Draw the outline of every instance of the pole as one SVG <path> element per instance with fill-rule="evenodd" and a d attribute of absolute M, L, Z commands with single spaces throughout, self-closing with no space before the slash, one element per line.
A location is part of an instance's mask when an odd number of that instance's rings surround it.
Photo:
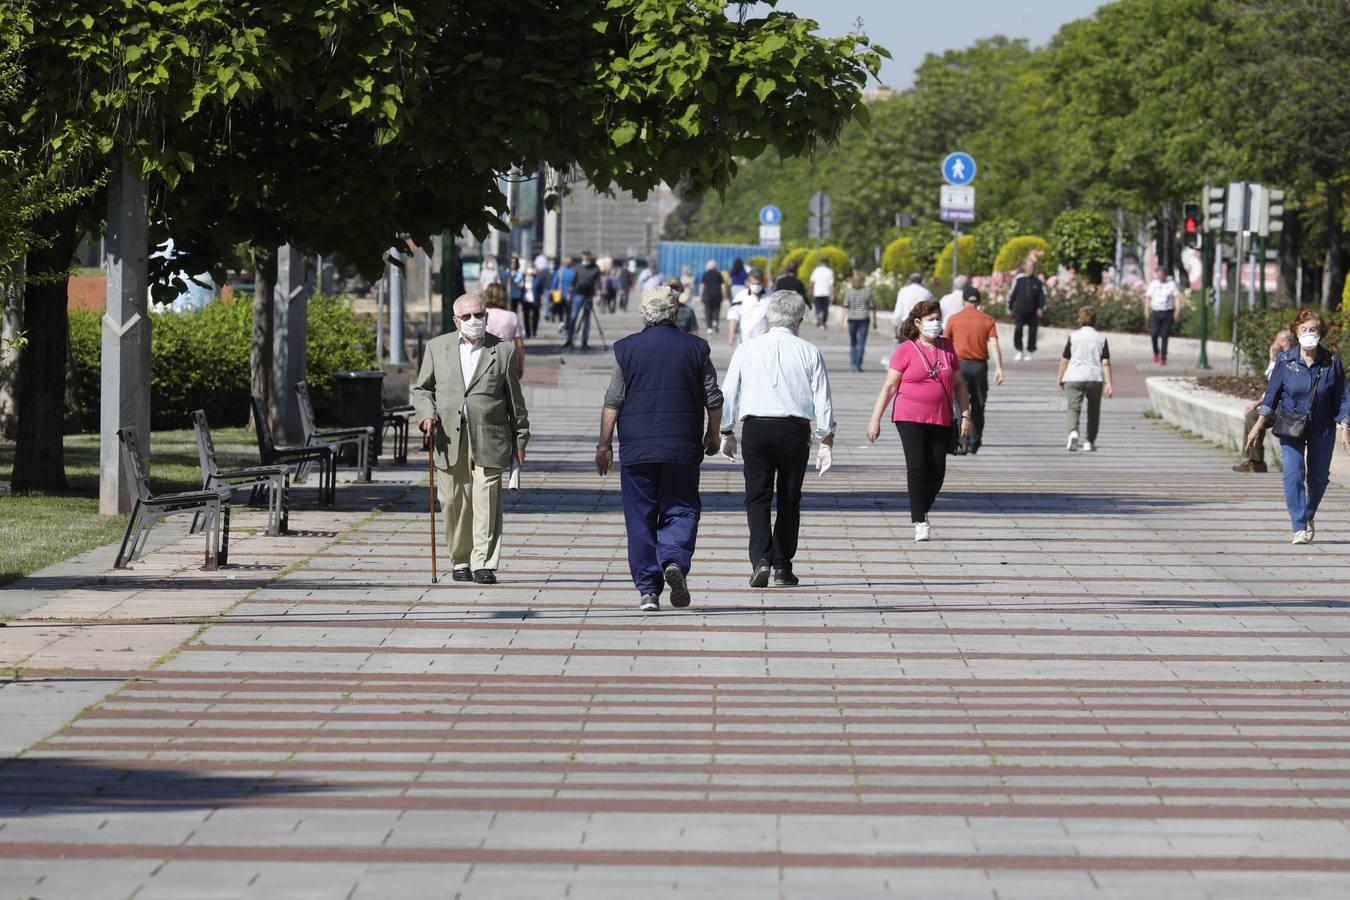
<path fill-rule="evenodd" d="M 1207 346 L 1210 305 L 1213 288 L 1214 235 L 1202 233 L 1202 293 L 1200 307 L 1200 347 L 1197 368 L 1204 370 L 1210 368 L 1207 356 Z"/>
<path fill-rule="evenodd" d="M 437 574 L 438 570 L 437 559 L 436 516 L 436 483 L 434 463 L 434 430 L 436 426 L 433 424 L 431 433 L 429 433 L 427 442 L 428 452 L 429 498 L 429 512 L 431 555 L 431 580 L 433 584 L 437 584 Z"/>
<path fill-rule="evenodd" d="M 1260 306 L 1262 310 L 1266 310 L 1268 303 L 1267 290 L 1265 274 L 1267 253 L 1267 238 L 1263 234 L 1258 241 L 1258 252 L 1260 272 L 1260 283 L 1259 288 Z"/>
<path fill-rule="evenodd" d="M 384 320 L 385 290 L 386 278 L 382 278 L 377 282 L 376 289 L 377 296 L 376 301 L 377 308 L 376 323 L 376 355 L 377 363 L 383 361 L 384 353 Z"/>
<path fill-rule="evenodd" d="M 402 247 L 395 246 L 390 248 L 389 269 L 389 362 L 396 365 L 404 363 L 403 332 L 404 320 L 405 274 Z"/>
<path fill-rule="evenodd" d="M 1232 349 L 1232 371 L 1234 375 L 1238 374 L 1240 366 L 1239 354 L 1237 337 L 1240 317 L 1241 304 L 1241 275 L 1240 268 L 1242 258 L 1245 232 L 1238 231 L 1235 235 L 1236 246 L 1234 260 L 1233 295 L 1234 306 L 1232 327 L 1230 338 Z"/>
<path fill-rule="evenodd" d="M 1118 209 L 1116 215 L 1116 235 L 1114 259 L 1115 285 L 1118 290 L 1122 284 L 1123 250 L 1123 230 L 1124 220 L 1123 211 Z"/>
<path fill-rule="evenodd" d="M 959 223 L 953 223 L 953 243 L 952 266 L 952 278 L 954 282 L 959 273 L 959 240 L 960 234 Z"/>

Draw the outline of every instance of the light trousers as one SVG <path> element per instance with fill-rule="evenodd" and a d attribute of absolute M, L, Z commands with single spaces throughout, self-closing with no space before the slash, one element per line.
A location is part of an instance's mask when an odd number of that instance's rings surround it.
<path fill-rule="evenodd" d="M 1085 441 L 1096 443 L 1099 428 L 1101 404 L 1104 388 L 1104 382 L 1065 382 L 1064 387 L 1067 400 L 1067 427 L 1070 432 L 1079 431 Z M 1086 428 L 1085 434 L 1080 428 L 1084 399 L 1087 405 Z"/>
<path fill-rule="evenodd" d="M 453 568 L 462 568 L 496 570 L 499 564 L 501 534 L 503 525 L 502 468 L 486 468 L 473 464 L 466 437 L 460 440 L 459 456 L 449 471 L 438 469 L 436 473 L 437 488 L 442 510 L 442 525 Z"/>

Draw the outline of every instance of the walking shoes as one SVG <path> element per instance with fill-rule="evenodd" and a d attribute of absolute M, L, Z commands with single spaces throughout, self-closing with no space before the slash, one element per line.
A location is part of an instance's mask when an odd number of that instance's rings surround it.
<path fill-rule="evenodd" d="M 773 568 L 773 583 L 777 586 L 782 586 L 793 587 L 800 584 L 800 580 L 793 572 L 790 565 Z"/>
<path fill-rule="evenodd" d="M 1266 473 L 1268 470 L 1267 464 L 1263 462 L 1248 460 L 1231 467 L 1234 472 L 1249 473 Z"/>
<path fill-rule="evenodd" d="M 646 594 L 641 596 L 639 604 L 639 610 L 644 612 L 659 611 L 659 597 L 655 594 Z"/>
<path fill-rule="evenodd" d="M 687 586 L 685 575 L 674 561 L 666 564 L 663 571 L 664 579 L 670 590 L 670 602 L 673 607 L 682 608 L 689 606 L 691 599 Z"/>
<path fill-rule="evenodd" d="M 458 582 L 469 582 L 473 581 L 473 576 L 469 568 L 466 566 L 453 569 L 452 574 L 452 580 Z"/>
<path fill-rule="evenodd" d="M 753 588 L 764 588 L 768 586 L 771 572 L 771 566 L 767 560 L 761 560 L 755 569 L 754 573 L 749 581 L 749 586 Z"/>
<path fill-rule="evenodd" d="M 1065 447 L 1066 450 L 1071 452 L 1076 450 L 1079 439 L 1079 434 L 1076 430 L 1069 432 Z"/>

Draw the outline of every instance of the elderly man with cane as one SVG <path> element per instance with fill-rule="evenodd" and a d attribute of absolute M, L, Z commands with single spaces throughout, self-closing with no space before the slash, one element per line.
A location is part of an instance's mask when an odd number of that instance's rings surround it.
<path fill-rule="evenodd" d="M 828 375 L 821 350 L 796 335 L 807 309 L 804 298 L 793 291 L 777 291 L 769 300 L 765 319 L 770 330 L 740 346 L 732 357 L 724 386 L 723 454 L 732 459 L 736 451 L 735 425 L 739 419 L 742 428 L 745 504 L 750 533 L 749 556 L 753 570 L 750 587 L 768 587 L 771 569 L 775 586 L 794 586 L 800 583 L 791 566 L 798 547 L 802 490 L 813 434 L 820 440 L 816 466 L 822 476 L 831 465 L 835 426 Z M 777 522 L 770 523 L 775 491 L 777 495 Z"/>
<path fill-rule="evenodd" d="M 502 526 L 502 477 L 513 461 L 523 468 L 529 433 L 528 415 L 520 383 L 515 347 L 486 332 L 487 311 L 479 295 L 466 293 L 453 302 L 454 320 L 457 331 L 434 338 L 425 347 L 422 365 L 412 390 L 412 401 L 422 431 L 432 435 L 436 488 L 442 503 L 443 523 L 451 558 L 453 581 L 496 584 Z"/>
<path fill-rule="evenodd" d="M 690 605 L 687 583 L 701 512 L 699 481 L 701 460 L 717 451 L 722 398 L 707 342 L 674 327 L 679 302 L 667 286 L 646 290 L 640 307 L 645 329 L 614 343 L 616 363 L 605 397 L 595 461 L 598 474 L 605 476 L 613 464 L 612 439 L 617 425 L 621 455 L 621 483 L 630 571 L 644 612 L 657 611 L 663 584 L 670 588 L 669 601 L 676 608 Z"/>

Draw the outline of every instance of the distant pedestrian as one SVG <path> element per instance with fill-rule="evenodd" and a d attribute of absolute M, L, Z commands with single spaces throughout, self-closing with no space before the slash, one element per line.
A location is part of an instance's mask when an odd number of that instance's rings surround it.
<path fill-rule="evenodd" d="M 517 376 L 523 375 L 525 352 L 525 329 L 516 313 L 506 309 L 507 291 L 499 282 L 489 286 L 484 293 L 483 301 L 487 311 L 487 320 L 486 329 L 488 333 L 494 335 L 501 341 L 513 344 L 516 350 Z"/>
<path fill-rule="evenodd" d="M 612 439 L 616 428 L 620 439 L 621 483 L 630 573 L 640 596 L 641 611 L 657 611 L 663 584 L 669 588 L 671 606 L 686 607 L 690 602 L 687 580 L 695 548 L 701 509 L 699 489 L 700 463 L 718 450 L 723 399 L 707 343 L 673 327 L 678 305 L 669 288 L 659 287 L 644 294 L 641 308 L 644 330 L 615 342 L 616 364 L 606 393 L 595 459 L 597 471 L 603 477 L 613 465 Z"/>
<path fill-rule="evenodd" d="M 517 256 L 512 256 L 510 260 L 506 280 L 510 311 L 520 316 L 526 288 L 525 280 L 526 276 L 521 259 Z"/>
<path fill-rule="evenodd" d="M 500 279 L 500 273 L 498 263 L 495 257 L 489 255 L 484 257 L 480 265 L 478 289 L 479 295 L 491 284 L 497 283 Z"/>
<path fill-rule="evenodd" d="M 587 250 L 582 253 L 581 262 L 577 266 L 568 309 L 567 336 L 561 349 L 574 349 L 574 342 L 578 325 L 581 324 L 581 351 L 589 351 L 589 335 L 592 316 L 594 312 L 594 298 L 600 287 L 601 274 L 591 251 Z"/>
<path fill-rule="evenodd" d="M 932 533 L 928 515 L 945 481 L 946 459 L 953 436 L 953 405 L 959 405 L 961 416 L 959 438 L 969 439 L 972 433 L 971 415 L 964 381 L 957 377 L 959 362 L 951 343 L 943 338 L 939 303 L 929 298 L 911 309 L 901 328 L 902 342 L 893 353 L 884 384 L 877 396 L 867 432 L 868 441 L 875 442 L 880 435 L 881 418 L 889 405 L 904 451 L 910 509 L 915 541 L 929 541 Z"/>
<path fill-rule="evenodd" d="M 807 309 L 803 297 L 792 292 L 775 292 L 767 303 L 767 332 L 742 344 L 733 354 L 723 387 L 723 454 L 734 459 L 736 450 L 735 427 L 740 423 L 746 509 L 749 531 L 750 587 L 768 587 L 771 571 L 775 585 L 793 586 L 799 583 L 792 566 L 798 547 L 802 487 L 808 464 L 813 434 L 820 442 L 816 465 L 822 475 L 831 463 L 835 427 L 829 381 L 823 356 L 819 348 L 796 335 Z M 776 522 L 771 521 L 776 499 Z"/>
<path fill-rule="evenodd" d="M 733 261 L 729 274 L 729 278 L 730 284 L 733 290 L 744 285 L 748 279 L 748 271 L 743 261 L 740 257 L 736 257 Z"/>
<path fill-rule="evenodd" d="M 1233 471 L 1238 472 L 1266 473 L 1268 469 L 1265 459 L 1265 442 L 1263 437 L 1245 448 L 1245 460 L 1233 466 Z M 1274 337 L 1268 351 L 1269 362 L 1263 374 L 1268 384 L 1279 355 L 1298 346 L 1292 331 L 1282 328 Z M 1249 434 L 1255 426 L 1259 415 L 1260 399 L 1248 404 L 1244 411 L 1244 434 Z"/>
<path fill-rule="evenodd" d="M 617 310 L 620 290 L 620 275 L 622 267 L 612 262 L 610 267 L 603 276 L 603 293 L 605 312 L 612 313 Z"/>
<path fill-rule="evenodd" d="M 760 269 L 755 268 L 748 271 L 740 302 L 732 306 L 728 313 L 729 333 L 728 342 L 733 348 L 768 331 L 770 326 L 767 321 L 768 306 L 770 297 L 764 293 L 764 274 Z"/>
<path fill-rule="evenodd" d="M 570 303 L 576 274 L 572 257 L 566 257 L 561 260 L 561 265 L 554 271 L 551 284 L 550 303 L 550 320 L 558 323 L 560 332 L 564 329 L 566 321 L 566 311 Z"/>
<path fill-rule="evenodd" d="M 932 294 L 922 283 L 921 273 L 913 272 L 907 278 L 906 284 L 898 292 L 891 319 L 894 331 L 894 338 L 897 344 L 902 340 L 902 333 L 908 312 L 913 309 L 920 303 L 933 300 Z"/>
<path fill-rule="evenodd" d="M 1149 331 L 1152 347 L 1154 363 L 1165 366 L 1167 362 L 1169 337 L 1175 322 L 1178 294 L 1178 290 L 1173 277 L 1170 273 L 1160 273 L 1155 276 L 1146 289 L 1148 311 Z"/>
<path fill-rule="evenodd" d="M 1046 303 L 1046 292 L 1044 284 L 1037 272 L 1037 255 L 1031 254 L 1025 260 L 1020 271 L 1014 277 L 1008 299 L 1008 307 L 1014 323 L 1014 338 L 1015 360 L 1031 360 L 1037 348 L 1037 331 L 1044 314 Z M 1026 331 L 1026 344 L 1022 343 L 1024 330 Z"/>
<path fill-rule="evenodd" d="M 862 366 L 865 356 L 865 350 L 869 327 L 874 330 L 876 326 L 876 309 L 871 289 L 867 287 L 864 274 L 859 270 L 855 270 L 851 277 L 849 286 L 845 293 L 844 300 L 850 345 L 850 367 L 853 372 L 863 372 Z"/>
<path fill-rule="evenodd" d="M 1059 363 L 1057 379 L 1059 388 L 1066 393 L 1068 406 L 1066 450 L 1096 451 L 1102 398 L 1112 398 L 1113 390 L 1109 346 L 1106 337 L 1095 329 L 1096 313 L 1092 306 L 1083 306 L 1079 311 L 1077 320 L 1079 328 L 1070 334 Z M 1085 399 L 1087 404 L 1086 439 L 1080 440 L 1081 409 Z"/>
<path fill-rule="evenodd" d="M 724 281 L 722 275 L 718 270 L 716 261 L 709 259 L 700 281 L 699 294 L 704 310 L 704 328 L 711 333 L 720 333 L 720 313 L 724 298 Z"/>
<path fill-rule="evenodd" d="M 533 264 L 526 266 L 525 283 L 525 293 L 522 299 L 521 316 L 527 338 L 532 338 L 537 335 L 541 309 L 545 301 L 549 281 L 547 271 L 542 271 Z"/>
<path fill-rule="evenodd" d="M 627 311 L 631 294 L 636 280 L 636 259 L 629 259 L 619 268 L 619 290 L 618 301 L 620 310 Z"/>
<path fill-rule="evenodd" d="M 822 255 L 819 261 L 809 276 L 818 329 L 825 329 L 828 325 L 829 311 L 835 296 L 835 274 L 832 268 L 827 264 Z"/>
<path fill-rule="evenodd" d="M 961 448 L 965 453 L 976 454 L 981 447 L 985 421 L 985 408 L 989 391 L 988 365 L 991 355 L 995 364 L 994 385 L 1002 385 L 1004 378 L 996 320 L 981 310 L 981 293 L 971 285 L 963 287 L 963 310 L 946 319 L 944 334 L 952 343 L 959 360 L 960 374 L 969 396 L 972 419 L 972 432 L 970 438 L 962 441 Z"/>
<path fill-rule="evenodd" d="M 953 279 L 951 291 L 939 300 L 944 328 L 952 316 L 962 311 L 965 303 L 964 290 L 969 281 L 966 275 L 958 275 Z"/>
<path fill-rule="evenodd" d="M 670 288 L 671 295 L 680 306 L 675 312 L 675 327 L 687 334 L 698 335 L 698 317 L 693 310 L 694 292 L 685 287 L 683 282 L 676 278 L 672 278 L 666 287 Z M 643 291 L 642 296 L 647 296 L 647 291 Z"/>
<path fill-rule="evenodd" d="M 796 261 L 786 264 L 783 272 L 776 280 L 773 286 L 774 291 L 791 291 L 797 293 L 804 298 L 808 296 L 808 292 L 806 286 L 798 276 L 799 265 Z"/>
<path fill-rule="evenodd" d="M 1329 328 L 1320 313 L 1305 307 L 1298 312 L 1293 329 L 1299 348 L 1279 354 L 1259 410 L 1258 420 L 1247 436 L 1246 448 L 1261 440 L 1263 427 L 1269 422 L 1281 445 L 1284 493 L 1293 531 L 1292 544 L 1310 544 L 1315 536 L 1315 517 L 1329 482 L 1330 463 L 1335 449 L 1336 430 L 1339 425 L 1342 448 L 1350 454 L 1350 391 L 1341 359 L 1320 345 Z"/>

